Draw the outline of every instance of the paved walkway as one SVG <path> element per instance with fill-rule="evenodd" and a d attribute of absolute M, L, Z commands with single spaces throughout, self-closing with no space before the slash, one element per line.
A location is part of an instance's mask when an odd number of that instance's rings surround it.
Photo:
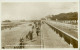
<path fill-rule="evenodd" d="M 54 29 L 53 31 L 47 24 L 43 24 L 41 28 L 42 33 L 41 31 L 42 36 L 42 40 L 43 44 L 42 42 L 44 48 L 72 48 L 72 46 L 71 46 L 67 43 L 60 37 L 59 37 L 58 33 L 57 35 L 55 31 L 54 33 Z"/>

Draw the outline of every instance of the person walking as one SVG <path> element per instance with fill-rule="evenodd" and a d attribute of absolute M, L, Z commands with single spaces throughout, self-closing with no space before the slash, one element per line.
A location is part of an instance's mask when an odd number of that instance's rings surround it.
<path fill-rule="evenodd" d="M 24 48 L 24 39 L 22 37 L 20 40 L 20 45 L 19 43 L 20 47 L 20 48 Z"/>
<path fill-rule="evenodd" d="M 33 32 L 34 26 L 32 24 L 31 27 L 27 35 L 26 34 L 26 39 L 32 40 L 33 38 Z"/>
<path fill-rule="evenodd" d="M 31 41 L 33 38 L 33 32 L 31 31 L 29 31 L 29 36 Z"/>
<path fill-rule="evenodd" d="M 39 35 L 40 30 L 38 26 L 36 29 L 37 36 L 39 36 Z"/>

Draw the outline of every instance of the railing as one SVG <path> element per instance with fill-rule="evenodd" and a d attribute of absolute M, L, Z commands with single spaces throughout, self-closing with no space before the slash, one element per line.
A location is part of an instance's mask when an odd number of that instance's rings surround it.
<path fill-rule="evenodd" d="M 47 24 L 53 29 L 54 29 L 54 32 L 55 30 L 58 35 L 59 33 L 59 36 L 65 40 L 68 44 L 73 46 L 74 48 L 78 48 L 78 39 L 71 35 L 67 33 L 62 30 L 61 30 L 56 27 L 53 27 L 55 26 L 48 22 L 44 22 Z"/>

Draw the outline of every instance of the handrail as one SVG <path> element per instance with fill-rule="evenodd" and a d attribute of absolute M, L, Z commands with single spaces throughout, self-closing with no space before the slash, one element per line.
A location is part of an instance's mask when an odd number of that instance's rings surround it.
<path fill-rule="evenodd" d="M 66 32 L 65 32 L 62 30 L 58 29 L 58 28 L 53 26 L 51 23 L 47 22 L 44 22 L 47 24 L 57 32 L 55 33 L 59 33 L 60 36 L 63 37 L 66 42 L 71 45 L 72 44 L 74 48 L 78 48 L 78 39 L 71 35 Z"/>

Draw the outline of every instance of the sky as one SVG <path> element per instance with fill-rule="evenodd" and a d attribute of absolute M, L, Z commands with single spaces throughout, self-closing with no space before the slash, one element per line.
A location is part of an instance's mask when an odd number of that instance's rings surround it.
<path fill-rule="evenodd" d="M 55 15 L 61 13 L 75 12 L 78 12 L 78 3 L 76 2 L 3 2 L 1 5 L 1 19 L 4 20 L 24 20 L 22 19 L 28 20 L 39 19 L 49 15 Z"/>

